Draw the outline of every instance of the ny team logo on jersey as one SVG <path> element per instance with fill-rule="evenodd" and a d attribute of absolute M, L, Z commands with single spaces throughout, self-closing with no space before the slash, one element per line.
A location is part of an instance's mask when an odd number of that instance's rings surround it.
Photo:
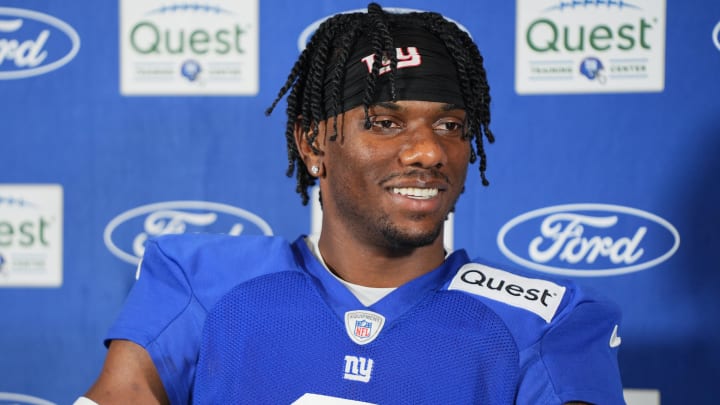
<path fill-rule="evenodd" d="M 343 379 L 368 383 L 370 379 L 374 361 L 369 358 L 346 355 L 344 359 L 345 363 L 345 369 Z"/>
<path fill-rule="evenodd" d="M 354 311 L 348 311 L 345 315 L 345 321 L 346 331 L 351 340 L 360 345 L 364 345 L 373 341 L 379 334 L 384 325 L 385 319 L 382 315 L 369 311 L 358 310 Z"/>

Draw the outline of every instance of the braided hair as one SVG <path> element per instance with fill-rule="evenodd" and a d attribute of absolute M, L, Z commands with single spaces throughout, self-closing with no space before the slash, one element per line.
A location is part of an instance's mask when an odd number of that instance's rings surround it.
<path fill-rule="evenodd" d="M 366 127 L 370 125 L 368 110 L 372 104 L 383 57 L 391 62 L 389 78 L 391 98 L 395 100 L 394 79 L 397 63 L 390 27 L 392 22 L 408 23 L 426 30 L 440 39 L 452 56 L 464 102 L 467 120 L 465 138 L 475 142 L 471 146 L 470 164 L 480 158 L 479 169 L 483 186 L 489 184 L 485 174 L 487 161 L 483 145 L 483 135 L 491 144 L 495 138 L 489 128 L 490 118 L 490 101 L 489 88 L 481 54 L 470 36 L 440 14 L 432 12 L 391 13 L 385 11 L 378 4 L 370 3 L 366 12 L 339 14 L 328 19 L 321 24 L 299 57 L 273 103 L 265 112 L 269 116 L 283 96 L 287 94 L 287 120 L 285 132 L 288 156 L 288 166 L 286 174 L 289 178 L 295 173 L 297 181 L 296 192 L 300 194 L 304 206 L 309 202 L 308 188 L 316 184 L 316 179 L 309 174 L 295 142 L 294 131 L 298 120 L 303 133 L 309 133 L 305 139 L 316 153 L 314 143 L 319 133 L 319 122 L 332 118 L 334 132 L 330 139 L 335 140 L 337 133 L 337 115 L 341 113 L 341 100 L 347 61 L 359 37 L 363 36 L 371 43 L 375 57 L 370 73 L 367 77 L 363 100 L 366 119 Z"/>

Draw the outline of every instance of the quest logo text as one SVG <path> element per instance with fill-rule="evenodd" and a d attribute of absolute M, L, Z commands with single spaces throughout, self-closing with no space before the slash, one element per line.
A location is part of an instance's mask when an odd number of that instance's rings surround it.
<path fill-rule="evenodd" d="M 63 278 L 63 188 L 56 184 L 0 184 L 0 287 L 61 287 Z"/>
<path fill-rule="evenodd" d="M 659 92 L 664 90 L 665 68 L 665 39 L 666 9 L 665 0 L 589 0 L 585 1 L 563 0 L 517 0 L 516 31 L 516 93 L 521 94 L 602 93 L 611 92 Z"/>
<path fill-rule="evenodd" d="M 259 0 L 245 0 L 241 1 L 221 0 L 214 1 L 212 7 L 205 2 L 171 2 L 156 0 L 139 1 L 120 0 L 120 50 L 121 94 L 126 95 L 229 95 L 252 96 L 259 91 Z"/>

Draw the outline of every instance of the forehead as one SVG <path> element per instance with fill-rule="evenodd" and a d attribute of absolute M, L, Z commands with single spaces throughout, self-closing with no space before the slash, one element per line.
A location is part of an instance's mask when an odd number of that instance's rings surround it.
<path fill-rule="evenodd" d="M 452 103 L 418 100 L 399 100 L 394 102 L 390 101 L 377 102 L 369 106 L 367 111 L 369 115 L 380 115 L 385 114 L 397 116 L 409 116 L 436 117 L 447 115 L 464 119 L 465 115 L 465 109 Z M 363 106 L 357 106 L 345 112 L 344 115 L 349 118 L 365 118 L 365 110 Z"/>
<path fill-rule="evenodd" d="M 466 112 L 464 108 L 448 103 L 417 100 L 402 100 L 394 102 L 390 101 L 386 102 L 380 102 L 370 105 L 367 111 L 367 116 L 363 106 L 355 107 L 343 113 L 338 114 L 337 118 L 346 123 L 353 121 L 364 121 L 369 118 L 385 116 L 403 120 L 413 120 L 418 119 L 435 121 L 444 117 L 465 120 L 466 118 Z"/>
<path fill-rule="evenodd" d="M 413 109 L 421 109 L 431 111 L 443 112 L 452 111 L 458 111 L 463 112 L 464 108 L 455 104 L 435 101 L 413 100 L 400 100 L 396 101 L 390 101 L 378 102 L 369 106 L 369 110 L 377 110 L 381 109 L 395 111 L 405 111 Z"/>

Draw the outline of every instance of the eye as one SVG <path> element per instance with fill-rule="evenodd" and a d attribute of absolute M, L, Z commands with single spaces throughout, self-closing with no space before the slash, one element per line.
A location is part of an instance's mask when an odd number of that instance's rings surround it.
<path fill-rule="evenodd" d="M 450 131 L 458 130 L 462 128 L 462 124 L 455 122 L 446 122 L 441 125 L 444 126 L 444 129 Z"/>
<path fill-rule="evenodd" d="M 374 117 L 370 117 L 371 130 L 378 132 L 386 132 L 396 130 L 401 128 L 400 124 L 394 120 L 386 118 Z"/>
<path fill-rule="evenodd" d="M 435 131 L 442 135 L 447 136 L 462 136 L 464 128 L 464 123 L 454 120 L 442 120 L 435 124 Z"/>
<path fill-rule="evenodd" d="M 372 121 L 373 126 L 380 128 L 387 129 L 391 128 L 396 125 L 393 121 L 389 120 L 375 120 L 377 121 Z"/>

